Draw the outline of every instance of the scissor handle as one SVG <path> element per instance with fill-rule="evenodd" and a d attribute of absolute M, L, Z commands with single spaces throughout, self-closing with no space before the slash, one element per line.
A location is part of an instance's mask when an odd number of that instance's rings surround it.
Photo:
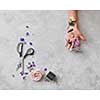
<path fill-rule="evenodd" d="M 24 60 L 27 56 L 31 55 L 34 55 L 35 50 L 33 48 L 29 48 L 24 56 Z"/>
<path fill-rule="evenodd" d="M 19 57 L 22 57 L 23 53 L 23 43 L 18 43 L 17 48 L 17 52 L 19 53 Z"/>

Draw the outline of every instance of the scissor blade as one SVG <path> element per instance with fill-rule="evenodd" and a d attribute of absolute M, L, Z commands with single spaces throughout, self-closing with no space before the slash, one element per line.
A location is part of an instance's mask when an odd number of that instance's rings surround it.
<path fill-rule="evenodd" d="M 24 56 L 24 60 L 27 56 L 31 55 L 34 55 L 35 50 L 33 48 L 29 48 Z"/>
<path fill-rule="evenodd" d="M 22 71 L 24 75 L 24 57 L 22 60 Z"/>
<path fill-rule="evenodd" d="M 19 53 L 19 57 L 22 57 L 23 53 L 23 43 L 18 43 L 17 48 L 17 52 Z"/>

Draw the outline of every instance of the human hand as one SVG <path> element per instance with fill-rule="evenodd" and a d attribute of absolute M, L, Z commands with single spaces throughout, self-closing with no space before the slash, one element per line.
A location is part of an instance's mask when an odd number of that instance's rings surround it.
<path fill-rule="evenodd" d="M 75 49 L 75 43 L 76 45 L 76 46 L 80 46 L 80 42 L 81 40 L 84 41 L 86 40 L 86 38 L 80 31 L 78 27 L 74 26 L 73 31 L 72 31 L 68 33 L 67 34 L 66 42 L 66 46 L 71 52 L 74 47 Z M 77 40 L 77 44 L 76 42 Z"/>

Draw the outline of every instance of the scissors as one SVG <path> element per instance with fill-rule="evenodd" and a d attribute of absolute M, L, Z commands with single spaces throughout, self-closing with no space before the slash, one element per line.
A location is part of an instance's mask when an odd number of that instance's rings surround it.
<path fill-rule="evenodd" d="M 23 48 L 24 44 L 20 42 L 21 43 L 18 43 L 17 47 L 17 51 L 18 53 L 20 58 L 22 58 L 21 61 L 22 72 L 24 75 L 24 60 L 27 56 L 31 56 L 34 55 L 35 50 L 33 48 L 29 48 L 26 52 L 24 56 L 23 53 Z"/>

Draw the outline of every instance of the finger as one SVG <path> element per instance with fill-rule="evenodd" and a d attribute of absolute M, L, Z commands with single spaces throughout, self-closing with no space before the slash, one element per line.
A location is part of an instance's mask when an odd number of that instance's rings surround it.
<path fill-rule="evenodd" d="M 70 49 L 70 46 L 72 45 L 68 44 L 67 48 Z"/>
<path fill-rule="evenodd" d="M 78 38 L 78 36 L 75 36 L 73 40 L 76 41 Z"/>
<path fill-rule="evenodd" d="M 69 50 L 70 48 L 72 44 L 73 43 L 69 40 L 67 47 Z"/>
<path fill-rule="evenodd" d="M 68 46 L 68 44 L 70 40 L 71 39 L 66 39 L 66 43 L 65 46 Z"/>
<path fill-rule="evenodd" d="M 70 51 L 72 51 L 74 47 L 74 42 L 72 42 L 72 45 L 70 47 Z"/>
<path fill-rule="evenodd" d="M 81 35 L 79 36 L 81 40 L 85 41 L 86 39 L 84 35 L 83 34 L 79 34 Z"/>
<path fill-rule="evenodd" d="M 73 38 L 72 37 L 71 42 L 75 42 L 75 40 L 77 39 Z"/>

